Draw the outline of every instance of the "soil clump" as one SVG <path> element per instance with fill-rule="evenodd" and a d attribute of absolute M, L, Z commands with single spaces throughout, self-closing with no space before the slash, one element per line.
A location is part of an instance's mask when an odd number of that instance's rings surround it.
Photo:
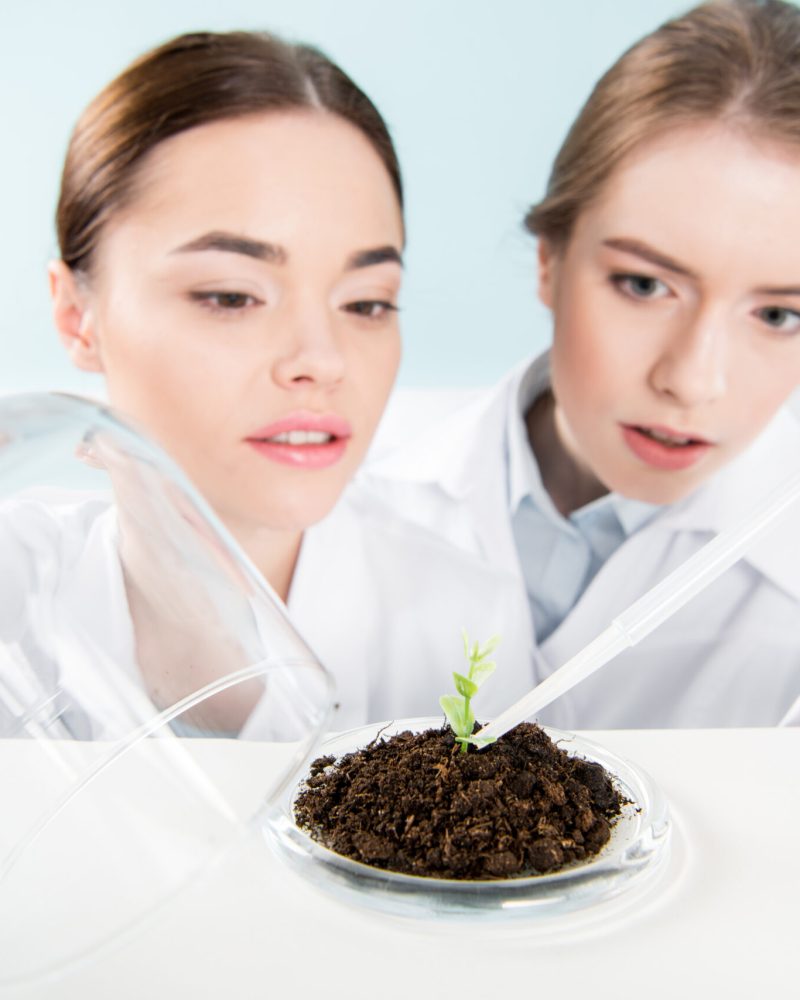
<path fill-rule="evenodd" d="M 422 876 L 475 880 L 520 877 L 551 872 L 593 856 L 609 841 L 611 826 L 625 802 L 602 765 L 569 755 L 534 724 L 523 723 L 485 749 L 464 754 L 448 726 L 415 734 L 407 731 L 385 739 L 378 737 L 367 746 L 336 761 L 332 756 L 315 759 L 295 803 L 295 818 L 300 828 L 333 852 L 380 869 Z"/>

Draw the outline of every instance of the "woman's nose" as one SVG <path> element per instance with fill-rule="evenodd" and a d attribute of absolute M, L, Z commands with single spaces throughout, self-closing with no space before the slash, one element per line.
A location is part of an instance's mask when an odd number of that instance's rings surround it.
<path fill-rule="evenodd" d="M 684 408 L 692 408 L 713 402 L 723 396 L 727 390 L 728 332 L 720 316 L 701 312 L 692 324 L 669 337 L 652 368 L 650 381 L 656 392 Z"/>
<path fill-rule="evenodd" d="M 339 383 L 345 374 L 345 359 L 339 344 L 331 317 L 321 310 L 307 311 L 303 316 L 295 316 L 290 331 L 283 339 L 281 349 L 273 364 L 273 372 L 276 382 L 287 388 L 313 384 L 328 388 Z"/>

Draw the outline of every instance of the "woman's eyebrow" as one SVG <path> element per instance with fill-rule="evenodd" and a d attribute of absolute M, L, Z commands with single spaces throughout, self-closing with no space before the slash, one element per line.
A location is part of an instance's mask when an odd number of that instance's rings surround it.
<path fill-rule="evenodd" d="M 395 247 L 389 245 L 355 252 L 346 262 L 346 270 L 368 267 L 387 262 L 397 263 L 402 269 L 403 265 L 402 255 Z"/>
<path fill-rule="evenodd" d="M 770 296 L 800 296 L 800 286 L 782 286 L 780 287 L 760 287 L 755 289 L 755 294 Z"/>
<path fill-rule="evenodd" d="M 637 256 L 644 260 L 673 272 L 697 280 L 697 275 L 692 271 L 672 258 L 651 247 L 647 244 L 639 240 L 627 238 L 613 238 L 602 241 L 604 246 Z"/>
<path fill-rule="evenodd" d="M 205 251 L 209 250 L 228 252 L 240 254 L 273 264 L 281 265 L 287 262 L 288 255 L 282 247 L 271 243 L 250 239 L 237 234 L 219 231 L 211 231 L 177 248 L 172 253 L 179 253 Z"/>
<path fill-rule="evenodd" d="M 283 247 L 264 241 L 254 240 L 231 232 L 211 231 L 177 248 L 172 253 L 180 253 L 204 251 L 220 251 L 240 254 L 272 264 L 282 265 L 288 261 L 288 253 Z M 347 259 L 346 270 L 368 267 L 387 262 L 392 262 L 403 266 L 402 255 L 395 247 L 389 245 L 356 252 Z"/>

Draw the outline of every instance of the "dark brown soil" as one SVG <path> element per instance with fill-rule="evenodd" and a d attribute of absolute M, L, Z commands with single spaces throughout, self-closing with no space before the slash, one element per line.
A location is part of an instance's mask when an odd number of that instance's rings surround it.
<path fill-rule="evenodd" d="M 335 852 L 371 866 L 415 875 L 462 879 L 497 879 L 551 872 L 595 855 L 609 839 L 610 827 L 625 801 L 601 765 L 568 755 L 536 725 L 523 723 L 488 747 L 462 754 L 449 727 L 376 739 L 366 747 L 339 759 L 324 756 L 315 760 L 295 804 L 295 821 L 313 838 Z"/>

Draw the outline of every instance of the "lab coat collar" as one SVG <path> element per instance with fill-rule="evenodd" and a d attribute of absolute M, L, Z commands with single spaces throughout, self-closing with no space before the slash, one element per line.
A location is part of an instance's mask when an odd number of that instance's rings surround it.
<path fill-rule="evenodd" d="M 448 537 L 455 547 L 467 553 L 479 553 L 485 564 L 501 570 L 524 587 L 519 557 L 513 535 L 510 517 L 502 515 L 508 508 L 508 477 L 505 441 L 509 397 L 516 399 L 521 381 L 532 366 L 529 360 L 518 366 L 497 385 L 448 416 L 422 438 L 404 445 L 368 467 L 361 481 L 384 498 L 395 511 L 401 506 L 404 516 Z M 547 358 L 538 358 L 535 365 L 547 365 Z M 420 505 L 420 490 L 426 498 Z"/>
<path fill-rule="evenodd" d="M 512 517 L 525 497 L 531 495 L 536 505 L 553 516 L 559 517 L 543 485 L 537 461 L 529 445 L 525 415 L 538 397 L 548 389 L 550 382 L 549 351 L 541 356 L 523 373 L 516 391 L 508 394 L 506 422 L 507 430 L 506 443 L 508 470 L 509 511 Z"/>
<path fill-rule="evenodd" d="M 473 494 L 483 492 L 485 484 L 502 482 L 504 491 L 507 479 L 505 450 L 495 445 L 504 442 L 509 395 L 516 399 L 521 381 L 532 366 L 527 359 L 503 378 L 499 384 L 450 414 L 432 430 L 394 450 L 370 465 L 366 474 L 384 480 L 435 485 L 453 500 L 463 501 Z M 548 364 L 544 355 L 536 360 L 535 365 Z M 484 445 L 494 442 L 490 452 Z"/>

